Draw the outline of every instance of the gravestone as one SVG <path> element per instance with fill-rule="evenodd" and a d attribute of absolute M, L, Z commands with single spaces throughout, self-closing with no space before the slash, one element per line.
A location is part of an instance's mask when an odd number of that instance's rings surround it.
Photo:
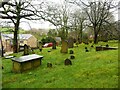
<path fill-rule="evenodd" d="M 74 39 L 71 37 L 69 37 L 68 40 L 68 48 L 73 48 L 74 46 Z"/>
<path fill-rule="evenodd" d="M 62 40 L 62 41 L 61 53 L 68 53 L 68 42 L 66 40 Z"/>
<path fill-rule="evenodd" d="M 47 67 L 51 67 L 50 68 L 52 67 L 52 63 L 47 63 Z"/>
<path fill-rule="evenodd" d="M 75 43 L 78 48 L 79 43 L 77 40 L 76 43 Z"/>
<path fill-rule="evenodd" d="M 29 45 L 28 47 L 25 43 L 24 48 L 24 55 L 29 55 Z"/>
<path fill-rule="evenodd" d="M 34 50 L 32 49 L 31 48 L 32 54 L 35 54 Z"/>
<path fill-rule="evenodd" d="M 51 50 L 48 50 L 48 52 L 51 52 Z"/>
<path fill-rule="evenodd" d="M 88 48 L 87 50 L 86 48 L 85 52 L 89 52 Z"/>
<path fill-rule="evenodd" d="M 70 54 L 74 54 L 74 51 L 72 50 L 70 50 Z"/>
<path fill-rule="evenodd" d="M 39 49 L 41 53 L 42 51 L 42 42 L 39 42 Z"/>
<path fill-rule="evenodd" d="M 106 43 L 106 47 L 109 47 L 108 43 L 107 45 Z"/>
<path fill-rule="evenodd" d="M 51 43 L 53 43 L 52 49 L 56 49 L 56 41 L 55 40 Z"/>
<path fill-rule="evenodd" d="M 72 63 L 70 59 L 66 59 L 64 62 L 65 65 L 72 65 Z"/>
<path fill-rule="evenodd" d="M 92 44 L 91 47 L 94 47 Z"/>
<path fill-rule="evenodd" d="M 87 47 L 84 48 L 87 49 Z"/>
<path fill-rule="evenodd" d="M 2 68 L 3 69 L 4 69 L 3 65 Z"/>
<path fill-rule="evenodd" d="M 76 56 L 72 55 L 71 54 L 70 59 L 75 59 L 75 57 Z"/>

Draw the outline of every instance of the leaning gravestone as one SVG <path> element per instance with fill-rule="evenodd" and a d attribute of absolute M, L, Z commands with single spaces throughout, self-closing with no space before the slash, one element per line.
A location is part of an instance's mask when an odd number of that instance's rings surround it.
<path fill-rule="evenodd" d="M 53 43 L 52 49 L 56 49 L 56 41 L 55 40 L 51 43 Z"/>
<path fill-rule="evenodd" d="M 68 53 L 68 42 L 65 40 L 62 41 L 61 53 Z"/>
<path fill-rule="evenodd" d="M 66 59 L 64 62 L 65 65 L 72 65 L 72 63 L 70 59 Z"/>
<path fill-rule="evenodd" d="M 42 42 L 39 42 L 39 49 L 41 53 L 42 51 Z"/>
<path fill-rule="evenodd" d="M 68 48 L 73 48 L 74 46 L 74 39 L 71 37 L 69 37 L 68 40 Z"/>
<path fill-rule="evenodd" d="M 29 55 L 29 45 L 28 47 L 25 43 L 24 48 L 24 55 Z"/>

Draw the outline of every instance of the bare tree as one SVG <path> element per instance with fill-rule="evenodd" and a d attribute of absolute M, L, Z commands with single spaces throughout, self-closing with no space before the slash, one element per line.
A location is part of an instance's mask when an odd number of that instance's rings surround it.
<path fill-rule="evenodd" d="M 0 18 L 5 19 L 10 19 L 14 25 L 14 31 L 13 31 L 14 33 L 13 52 L 16 53 L 18 52 L 18 41 L 17 39 L 19 30 L 20 20 L 25 19 L 32 20 L 39 19 L 38 17 L 37 19 L 37 14 L 39 13 L 36 13 L 41 11 L 35 11 L 38 9 L 35 9 L 39 7 L 40 10 L 41 3 L 38 3 L 38 5 L 32 5 L 35 3 L 31 0 L 9 0 L 6 2 L 5 2 L 6 0 L 2 2 L 1 1 L 0 7 L 1 5 L 0 9 L 1 7 L 0 12 Z"/>
<path fill-rule="evenodd" d="M 77 9 L 72 15 L 71 18 L 72 16 L 71 20 L 72 18 L 71 22 L 73 30 L 77 31 L 76 32 L 77 40 L 80 44 L 82 41 L 82 34 L 83 30 L 85 27 L 85 22 L 87 18 L 86 19 L 86 15 L 84 11 L 82 10 Z"/>
<path fill-rule="evenodd" d="M 87 15 L 90 22 L 91 22 L 91 26 L 93 27 L 94 35 L 94 42 L 95 44 L 99 42 L 97 41 L 98 39 L 98 35 L 101 29 L 101 27 L 103 23 L 108 21 L 109 17 L 108 19 L 110 13 L 110 9 L 114 7 L 112 4 L 113 0 L 107 0 L 101 1 L 103 0 L 99 1 L 101 0 L 95 0 L 91 2 L 88 2 L 86 5 L 83 1 L 82 3 L 82 0 L 79 0 L 79 2 L 74 1 L 73 3 L 81 7 L 81 2 L 85 7 L 84 6 L 85 10 L 85 11 Z"/>
<path fill-rule="evenodd" d="M 42 18 L 42 19 L 51 23 L 55 26 L 56 26 L 56 27 L 58 31 L 59 32 L 63 33 L 61 34 L 60 35 L 63 43 L 67 38 L 68 36 L 69 22 L 69 12 L 70 14 L 68 6 L 66 1 L 65 0 L 63 4 L 58 4 L 52 3 L 48 4 L 48 3 L 43 6 L 43 7 L 46 6 L 45 11 L 44 9 L 43 14 L 42 12 L 40 17 Z M 64 49 L 61 48 L 61 53 L 62 52 L 64 53 L 64 51 L 62 51 Z M 65 51 L 65 53 L 66 52 L 68 51 Z"/>

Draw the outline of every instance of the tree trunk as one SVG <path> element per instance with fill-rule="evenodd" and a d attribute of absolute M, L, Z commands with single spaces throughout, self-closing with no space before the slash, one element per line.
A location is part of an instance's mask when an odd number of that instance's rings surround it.
<path fill-rule="evenodd" d="M 96 33 L 94 36 L 94 44 L 97 44 L 98 43 L 98 39 L 97 41 L 98 38 L 98 35 Z"/>
<path fill-rule="evenodd" d="M 19 25 L 19 20 L 17 20 L 17 23 L 15 25 L 14 37 L 13 44 L 13 51 L 14 53 L 18 53 L 18 37 L 17 39 L 18 35 Z"/>
<path fill-rule="evenodd" d="M 96 26 L 94 26 L 94 44 L 97 44 L 98 43 L 98 39 L 97 41 L 98 38 L 98 35 Z"/>

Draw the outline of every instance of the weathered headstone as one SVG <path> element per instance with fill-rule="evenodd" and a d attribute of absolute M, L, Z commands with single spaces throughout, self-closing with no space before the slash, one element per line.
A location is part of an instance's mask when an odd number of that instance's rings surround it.
<path fill-rule="evenodd" d="M 68 48 L 73 48 L 74 46 L 74 39 L 71 37 L 69 37 L 68 40 Z"/>
<path fill-rule="evenodd" d="M 52 67 L 52 63 L 47 63 L 47 67 L 51 67 L 50 68 Z"/>
<path fill-rule="evenodd" d="M 108 43 L 107 45 L 106 43 L 106 47 L 109 47 Z"/>
<path fill-rule="evenodd" d="M 52 49 L 56 49 L 56 41 L 55 40 L 51 43 L 53 43 Z"/>
<path fill-rule="evenodd" d="M 42 42 L 39 42 L 39 49 L 41 53 L 42 51 Z"/>
<path fill-rule="evenodd" d="M 68 42 L 66 40 L 62 40 L 62 41 L 61 53 L 68 53 Z"/>
<path fill-rule="evenodd" d="M 70 50 L 70 54 L 74 54 L 74 51 L 72 50 Z"/>
<path fill-rule="evenodd" d="M 72 65 L 72 63 L 70 59 L 66 59 L 64 62 L 65 65 Z"/>
<path fill-rule="evenodd" d="M 48 52 L 51 52 L 51 50 L 48 50 Z"/>
<path fill-rule="evenodd" d="M 32 54 L 35 54 L 34 50 L 32 49 L 31 48 Z"/>
<path fill-rule="evenodd" d="M 77 40 L 76 43 L 75 43 L 78 48 L 79 43 Z"/>
<path fill-rule="evenodd" d="M 75 57 L 76 56 L 72 55 L 71 54 L 70 59 L 75 59 Z"/>
<path fill-rule="evenodd" d="M 87 47 L 84 48 L 87 49 Z"/>
<path fill-rule="evenodd" d="M 24 55 L 29 55 L 29 45 L 28 47 L 25 43 L 24 48 Z"/>
<path fill-rule="evenodd" d="M 92 44 L 91 47 L 94 47 Z"/>
<path fill-rule="evenodd" d="M 3 65 L 2 68 L 3 69 L 4 69 Z"/>
<path fill-rule="evenodd" d="M 88 48 L 87 50 L 86 48 L 85 52 L 89 52 Z"/>

